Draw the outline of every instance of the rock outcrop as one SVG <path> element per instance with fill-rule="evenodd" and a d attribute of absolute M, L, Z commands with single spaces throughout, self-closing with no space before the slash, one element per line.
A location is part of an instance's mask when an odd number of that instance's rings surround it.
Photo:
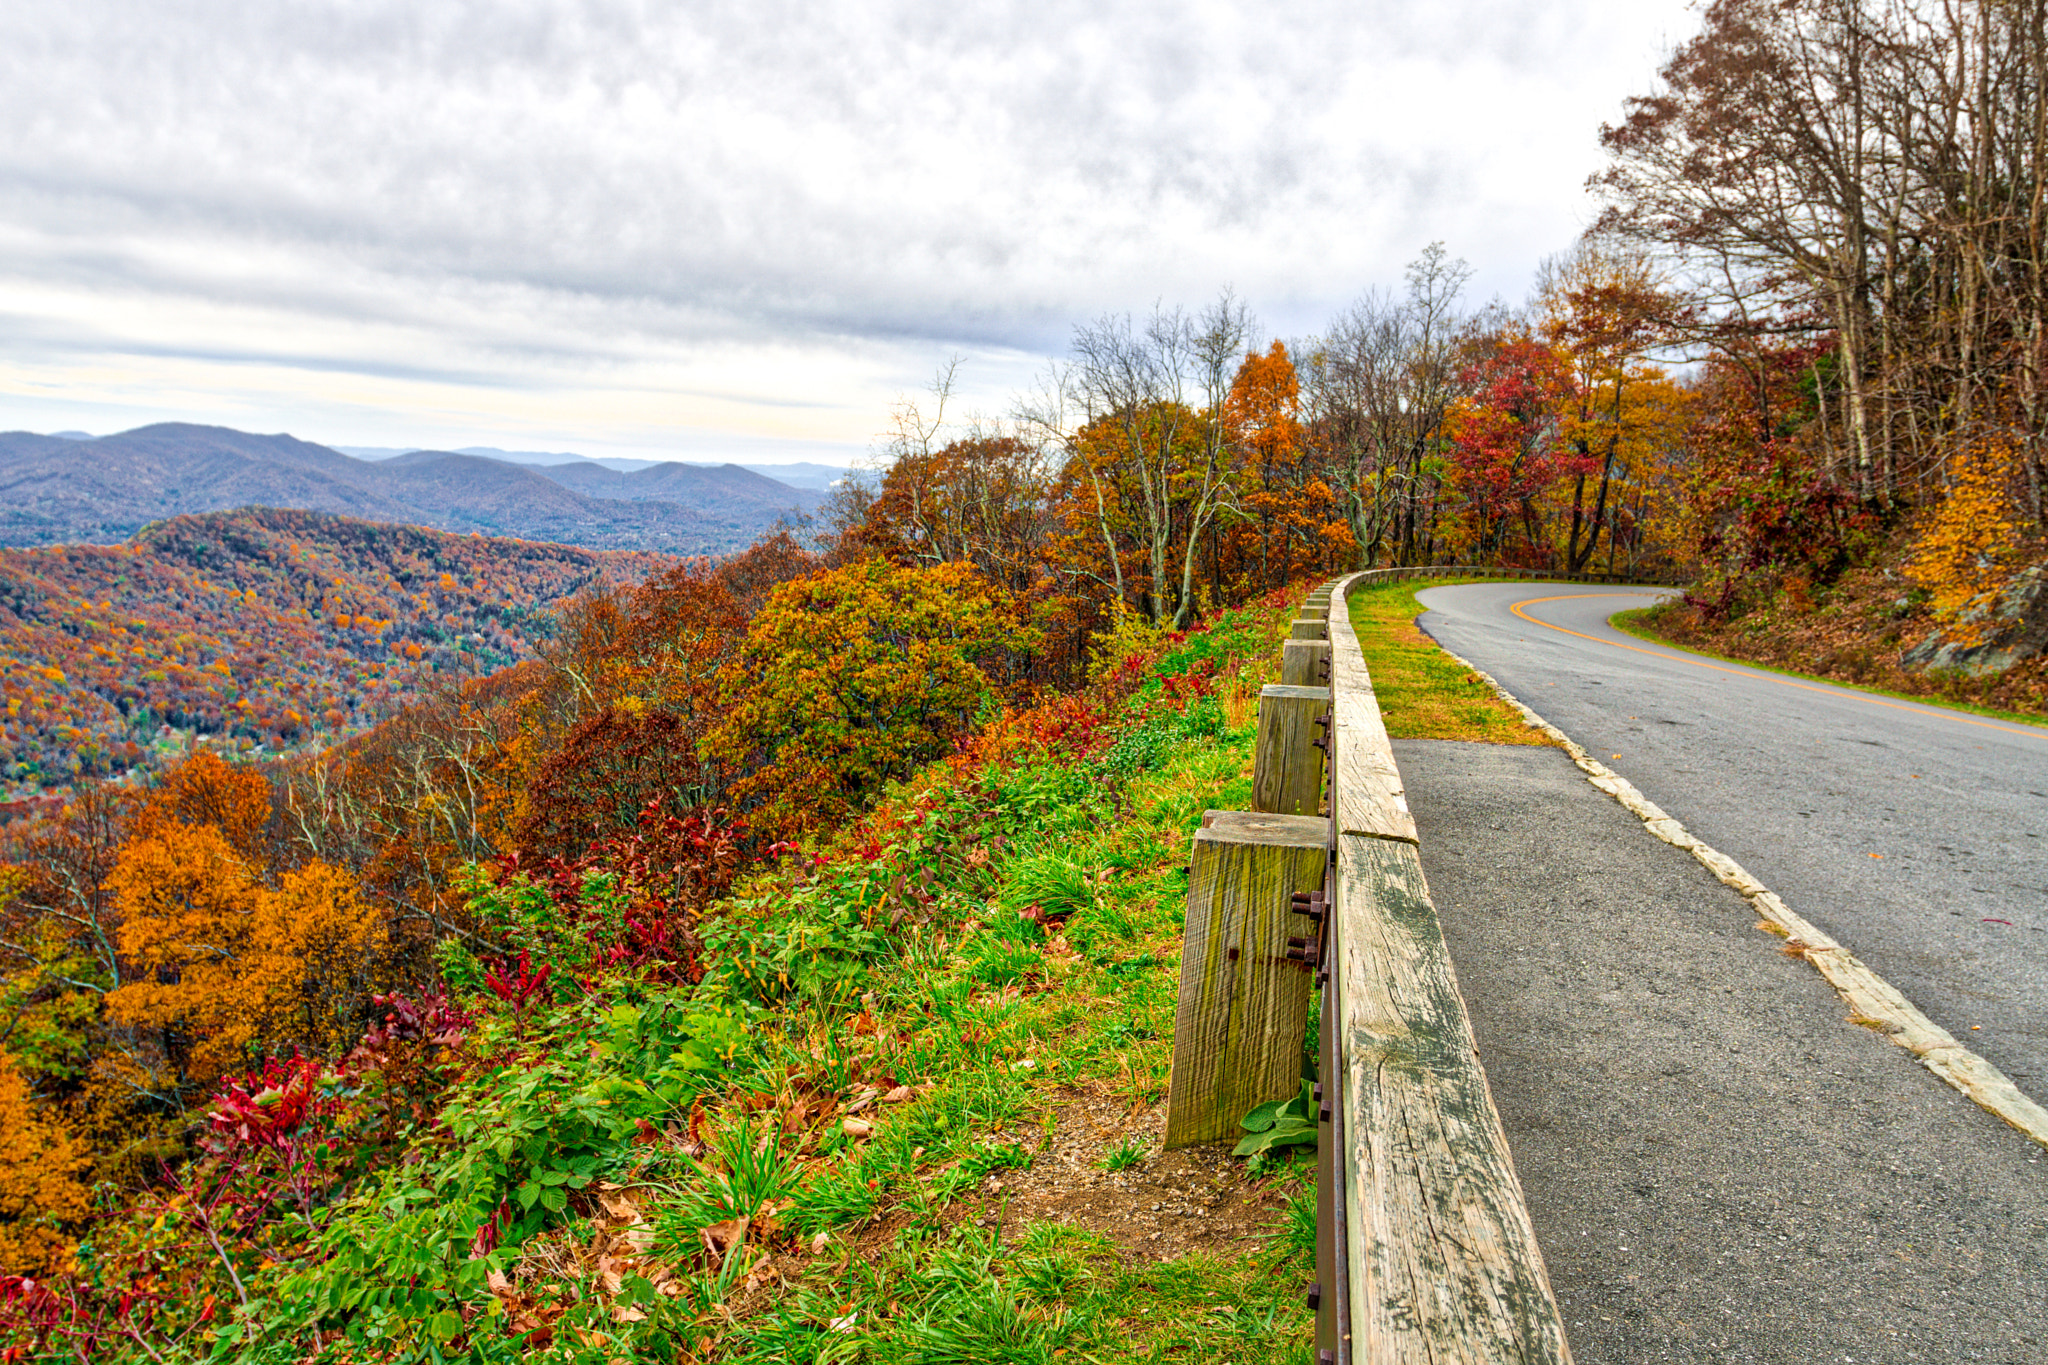
<path fill-rule="evenodd" d="M 2036 564 L 2020 571 L 2004 587 L 1981 594 L 1967 602 L 1954 620 L 1902 654 L 1901 664 L 1912 669 L 1951 668 L 1978 676 L 2002 672 L 2019 662 L 2048 651 L 2048 565 Z"/>

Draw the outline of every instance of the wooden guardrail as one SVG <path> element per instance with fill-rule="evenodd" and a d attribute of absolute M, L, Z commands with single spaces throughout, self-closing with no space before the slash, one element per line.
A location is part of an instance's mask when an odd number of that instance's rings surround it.
<path fill-rule="evenodd" d="M 1169 1147 L 1230 1137 L 1251 1107 L 1296 1094 L 1312 984 L 1322 985 L 1322 1051 L 1315 1094 L 1320 1122 L 1318 1278 L 1308 1297 L 1318 1313 L 1318 1361 L 1395 1365 L 1568 1364 L 1571 1356 L 1419 860 L 1417 833 L 1344 599 L 1364 582 L 1443 576 L 1500 576 L 1498 571 L 1441 566 L 1358 572 L 1310 595 L 1282 651 L 1282 683 L 1262 695 L 1254 777 L 1255 812 L 1208 812 L 1194 842 L 1166 1138 Z M 1533 573 L 1514 577 L 1610 582 L 1610 576 Z"/>

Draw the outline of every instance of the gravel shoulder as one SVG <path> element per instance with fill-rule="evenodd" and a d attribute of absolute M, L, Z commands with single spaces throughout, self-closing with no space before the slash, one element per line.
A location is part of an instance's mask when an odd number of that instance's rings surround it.
<path fill-rule="evenodd" d="M 1658 842 L 1555 750 L 1405 739 L 1394 746 L 1422 838 L 1422 858 L 1577 1360 L 1583 1365 L 1647 1362 L 1989 1362 L 2040 1365 L 2048 1352 L 2048 1153 L 1977 1108 L 1881 1038 L 1850 1023 L 1831 986 L 1757 930 L 1747 904 L 1683 852 Z"/>

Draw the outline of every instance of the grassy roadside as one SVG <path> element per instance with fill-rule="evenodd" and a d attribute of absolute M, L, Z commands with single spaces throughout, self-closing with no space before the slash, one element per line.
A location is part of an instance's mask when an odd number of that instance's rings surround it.
<path fill-rule="evenodd" d="M 495 1009 L 479 994 L 470 1064 L 411 1160 L 365 1181 L 291 1254 L 261 1268 L 235 1321 L 209 1333 L 223 1353 L 250 1360 L 821 1362 L 903 1365 L 1153 1361 L 1307 1365 L 1313 1324 L 1301 1298 L 1313 1269 L 1312 1158 L 1290 1158 L 1255 1176 L 1220 1147 L 1160 1152 L 1190 838 L 1205 808 L 1248 806 L 1257 689 L 1273 678 L 1292 599 L 1228 614 L 1204 632 L 1144 639 L 1109 671 L 1112 691 L 997 722 L 974 748 L 904 784 L 834 845 L 758 877 L 704 921 L 709 973 L 691 986 L 613 983 L 600 992 L 558 981 L 546 1008 Z"/>
<path fill-rule="evenodd" d="M 1919 694 L 1873 686 L 1719 652 L 1705 647 L 1697 640 L 1673 638 L 1659 632 L 1655 624 L 1656 607 L 1627 609 L 1609 618 L 1611 624 L 1624 633 L 1644 641 L 1686 651 L 1752 669 L 1927 706 L 1964 712 L 1988 718 L 2048 729 L 2048 717 L 1982 705 L 1947 696 Z"/>
<path fill-rule="evenodd" d="M 1486 684 L 1442 650 L 1413 624 L 1424 609 L 1416 599 L 1417 592 L 1432 587 L 1491 580 L 1476 577 L 1400 581 L 1362 585 L 1349 598 L 1352 621 L 1390 737 L 1459 740 L 1506 744 L 1546 744 L 1551 741 L 1529 725 Z"/>

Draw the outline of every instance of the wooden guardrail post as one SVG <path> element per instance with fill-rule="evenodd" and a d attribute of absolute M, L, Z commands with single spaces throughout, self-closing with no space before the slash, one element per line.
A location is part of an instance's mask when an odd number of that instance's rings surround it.
<path fill-rule="evenodd" d="M 1311 816 L 1211 811 L 1196 834 L 1191 857 L 1186 922 L 1164 1145 L 1171 1148 L 1236 1136 L 1240 1119 L 1256 1105 L 1298 1093 L 1311 981 L 1309 969 L 1289 956 L 1289 938 L 1303 935 L 1309 926 L 1290 910 L 1292 895 L 1322 887 L 1328 855 L 1328 821 Z"/>
<path fill-rule="evenodd" d="M 1280 685 L 1263 686 L 1260 697 L 1254 758 L 1253 803 L 1254 811 L 1313 816 L 1321 812 L 1324 787 L 1324 759 L 1331 692 L 1327 686 Z"/>
<path fill-rule="evenodd" d="M 1326 686 L 1329 680 L 1329 668 L 1330 646 L 1328 640 L 1303 640 L 1291 639 L 1282 643 L 1280 683 L 1290 686 Z"/>
<path fill-rule="evenodd" d="M 1297 617 L 1292 624 L 1290 638 L 1317 640 L 1327 639 L 1327 622 L 1325 618 L 1317 617 Z"/>

